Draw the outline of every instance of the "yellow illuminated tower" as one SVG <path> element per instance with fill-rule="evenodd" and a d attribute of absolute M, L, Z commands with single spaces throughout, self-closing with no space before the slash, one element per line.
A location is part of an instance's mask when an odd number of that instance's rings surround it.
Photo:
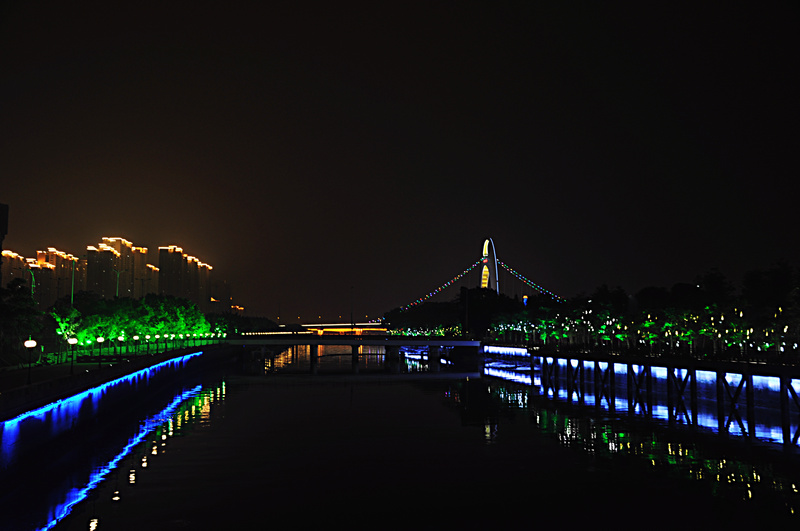
<path fill-rule="evenodd" d="M 491 238 L 488 238 L 484 241 L 481 261 L 482 265 L 481 284 L 481 288 L 495 289 L 499 295 L 499 283 L 497 277 L 497 259 L 494 244 Z M 492 275 L 490 267 L 490 259 L 494 264 L 494 274 Z"/>

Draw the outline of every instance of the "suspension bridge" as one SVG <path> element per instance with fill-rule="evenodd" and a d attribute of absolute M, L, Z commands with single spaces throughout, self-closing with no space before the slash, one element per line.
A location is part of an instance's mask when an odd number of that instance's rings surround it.
<path fill-rule="evenodd" d="M 480 258 L 451 279 L 425 294 L 400 308 L 405 310 L 436 298 L 437 300 L 454 297 L 461 287 L 479 287 L 493 290 L 500 294 L 523 299 L 530 295 L 537 294 L 544 295 L 563 303 L 565 299 L 530 280 L 515 269 L 497 258 L 494 243 L 490 237 L 484 241 Z"/>

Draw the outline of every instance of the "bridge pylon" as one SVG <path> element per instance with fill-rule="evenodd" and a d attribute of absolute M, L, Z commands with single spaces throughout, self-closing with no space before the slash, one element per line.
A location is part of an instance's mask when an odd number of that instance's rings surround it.
<path fill-rule="evenodd" d="M 497 292 L 498 296 L 500 292 L 499 287 L 497 263 L 496 251 L 492 238 L 488 238 L 484 241 L 481 262 L 482 266 L 481 281 L 480 288 L 486 288 L 493 289 Z M 494 271 L 492 274 L 491 267 L 492 263 L 494 267 Z"/>

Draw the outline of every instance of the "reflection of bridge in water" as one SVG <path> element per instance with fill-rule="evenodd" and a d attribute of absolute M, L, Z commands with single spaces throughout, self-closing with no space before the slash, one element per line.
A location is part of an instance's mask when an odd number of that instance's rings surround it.
<path fill-rule="evenodd" d="M 409 346 L 426 350 L 429 369 L 435 371 L 444 363 L 455 366 L 459 370 L 465 372 L 480 372 L 482 364 L 479 356 L 481 341 L 433 337 L 426 338 L 377 335 L 323 335 L 312 333 L 263 333 L 259 334 L 225 339 L 225 343 L 246 348 L 250 352 L 256 352 L 266 356 L 268 351 L 281 351 L 298 347 L 308 348 L 309 370 L 312 374 L 318 373 L 320 356 L 326 356 L 325 352 L 320 353 L 320 348 L 341 347 L 348 347 L 351 360 L 351 372 L 358 373 L 360 369 L 360 361 L 362 357 L 378 353 L 384 355 L 386 367 L 395 372 L 399 372 L 405 365 L 405 353 Z M 337 349 L 326 355 L 343 356 L 349 355 L 346 350 Z"/>
<path fill-rule="evenodd" d="M 683 425 L 691 429 L 703 428 L 726 434 L 796 446 L 800 435 L 800 367 L 752 363 L 683 359 L 673 359 L 558 353 L 547 355 L 525 349 L 505 349 L 497 350 L 492 359 L 487 359 L 483 374 L 519 382 L 534 388 L 539 395 L 637 418 L 666 421 L 671 425 Z M 493 347 L 486 347 L 486 352 L 491 355 Z"/>

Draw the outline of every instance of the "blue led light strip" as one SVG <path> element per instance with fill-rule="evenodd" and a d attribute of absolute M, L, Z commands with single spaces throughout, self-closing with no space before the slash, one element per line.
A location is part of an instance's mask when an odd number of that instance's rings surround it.
<path fill-rule="evenodd" d="M 57 523 L 68 515 L 74 506 L 84 500 L 88 495 L 112 470 L 116 468 L 119 462 L 130 453 L 135 446 L 142 442 L 149 433 L 153 431 L 180 406 L 183 401 L 196 395 L 200 392 L 202 385 L 198 385 L 192 389 L 187 391 L 177 397 L 163 410 L 144 421 L 137 435 L 131 438 L 128 443 L 117 456 L 112 459 L 105 465 L 97 469 L 91 476 L 87 484 L 79 489 L 75 489 L 66 495 L 67 501 L 54 510 L 55 516 L 48 524 L 38 529 L 43 530 L 52 529 Z"/>
<path fill-rule="evenodd" d="M 143 375 L 148 375 L 168 365 L 184 363 L 191 358 L 204 354 L 201 350 L 200 351 L 168 360 L 127 375 L 105 383 L 80 393 L 51 403 L 36 409 L 23 413 L 12 419 L 1 422 L 0 426 L 18 423 L 27 418 L 36 416 L 40 416 L 45 414 L 68 403 L 79 403 L 84 399 L 93 393 L 100 392 L 123 381 L 131 381 Z"/>

